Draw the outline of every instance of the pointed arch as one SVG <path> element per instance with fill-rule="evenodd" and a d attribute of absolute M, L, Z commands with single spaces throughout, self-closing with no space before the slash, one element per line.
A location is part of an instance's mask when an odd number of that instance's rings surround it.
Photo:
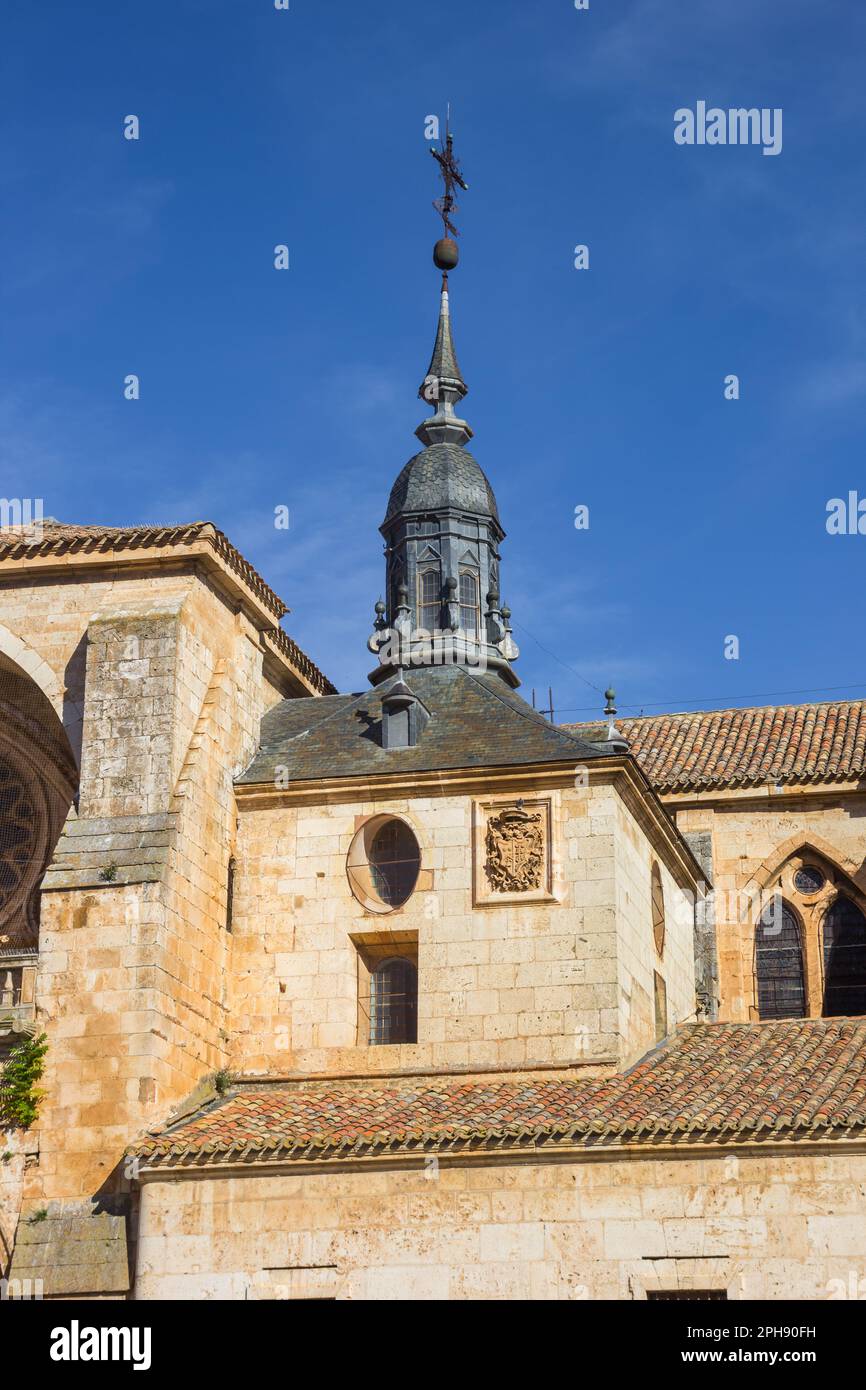
<path fill-rule="evenodd" d="M 763 892 L 781 873 L 787 863 L 797 855 L 806 857 L 811 853 L 825 860 L 829 866 L 842 872 L 856 885 L 855 875 L 859 866 L 853 859 L 840 853 L 839 849 L 811 831 L 808 837 L 795 833 L 774 850 L 753 873 L 745 885 L 747 891 L 753 886 Z"/>
<path fill-rule="evenodd" d="M 827 1017 L 863 1016 L 866 1012 L 866 916 L 861 908 L 853 899 L 843 892 L 837 895 L 824 916 L 822 934 L 824 977 L 824 987 L 822 1016 Z"/>
<path fill-rule="evenodd" d="M 779 894 L 765 907 L 756 924 L 754 950 L 757 1009 L 760 1020 L 806 1017 L 806 992 L 803 927 L 798 915 L 790 904 Z"/>

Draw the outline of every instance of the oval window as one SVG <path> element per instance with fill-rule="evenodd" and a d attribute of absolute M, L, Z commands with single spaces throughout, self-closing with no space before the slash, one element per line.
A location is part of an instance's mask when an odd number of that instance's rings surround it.
<path fill-rule="evenodd" d="M 655 945 L 659 957 L 663 954 L 665 939 L 665 912 L 664 895 L 660 869 L 658 863 L 653 863 L 651 879 L 651 892 L 652 926 Z"/>
<path fill-rule="evenodd" d="M 420 869 L 420 848 L 411 827 L 396 817 L 378 816 L 367 822 L 357 833 L 350 848 L 347 864 L 348 877 L 353 894 L 368 910 L 381 913 L 396 910 L 411 897 L 416 885 Z"/>
<path fill-rule="evenodd" d="M 408 899 L 414 888 L 420 865 L 419 849 L 414 834 L 404 822 L 397 820 L 389 820 L 375 834 L 370 845 L 369 860 L 373 888 L 382 901 L 392 907 L 400 906 Z"/>

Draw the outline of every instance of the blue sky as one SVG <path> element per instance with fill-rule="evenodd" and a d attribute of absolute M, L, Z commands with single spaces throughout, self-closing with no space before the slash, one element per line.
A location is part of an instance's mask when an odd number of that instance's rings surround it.
<path fill-rule="evenodd" d="M 397 0 L 293 0 L 287 13 L 268 0 L 151 0 L 146 4 L 42 2 L 7 14 L 2 57 L 0 441 L 4 495 L 43 497 L 46 513 L 68 521 L 120 524 L 213 519 L 294 609 L 285 626 L 341 688 L 362 688 L 371 660 L 364 647 L 383 577 L 380 524 L 391 482 L 416 448 L 417 397 L 436 327 L 435 168 L 424 143 L 424 118 L 451 102 L 456 143 L 471 190 L 460 198 L 461 266 L 452 277 L 452 307 L 476 456 L 495 487 L 505 529 L 501 590 L 514 615 L 524 693 L 553 686 L 558 718 L 590 717 L 613 680 L 623 712 L 866 696 L 860 621 L 866 537 L 827 535 L 827 500 L 866 490 L 862 425 L 866 400 L 865 7 L 831 0 L 595 0 L 581 13 L 570 0 L 438 0 L 434 7 Z M 676 146 L 673 111 L 701 100 L 720 107 L 782 107 L 784 144 L 776 158 L 754 147 Z M 290 246 L 291 270 L 273 269 L 274 244 Z M 123 378 L 138 373 L 142 399 L 124 401 Z M 573 269 L 575 244 L 590 245 L 590 271 Z M 123 116 L 140 117 L 139 141 L 123 139 Z M 726 374 L 740 376 L 740 400 L 724 400 Z M 590 506 L 589 531 L 573 527 L 575 505 Z M 273 528 L 276 506 L 290 507 L 291 530 Z M 739 637 L 740 660 L 724 659 L 727 635 Z"/>

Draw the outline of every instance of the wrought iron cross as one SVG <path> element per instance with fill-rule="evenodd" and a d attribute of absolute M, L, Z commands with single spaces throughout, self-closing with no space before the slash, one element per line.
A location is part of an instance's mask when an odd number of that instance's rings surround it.
<path fill-rule="evenodd" d="M 453 192 L 456 185 L 465 191 L 469 188 L 462 176 L 459 165 L 453 151 L 453 139 L 447 122 L 445 146 L 442 151 L 431 146 L 431 153 L 438 163 L 445 188 L 444 197 L 434 200 L 433 206 L 442 218 L 446 236 L 456 237 L 458 232 L 449 215 L 458 206 Z"/>

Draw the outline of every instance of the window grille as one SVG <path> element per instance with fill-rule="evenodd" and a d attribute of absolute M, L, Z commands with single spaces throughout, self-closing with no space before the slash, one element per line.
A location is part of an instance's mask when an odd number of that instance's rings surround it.
<path fill-rule="evenodd" d="M 441 586 L 438 569 L 427 568 L 419 572 L 418 579 L 418 627 L 431 634 L 440 627 L 441 606 Z"/>
<path fill-rule="evenodd" d="M 395 819 L 387 821 L 376 833 L 369 849 L 369 864 L 373 888 L 381 900 L 392 907 L 399 906 L 407 900 L 413 891 L 420 867 L 420 854 L 417 841 L 411 830 L 404 822 Z"/>
<path fill-rule="evenodd" d="M 478 598 L 478 576 L 472 571 L 461 571 L 459 582 L 460 626 L 466 636 L 478 640 L 480 621 Z"/>
<path fill-rule="evenodd" d="M 417 970 L 411 962 L 403 958 L 391 958 L 380 963 L 370 975 L 370 1045 L 381 1045 L 417 1042 Z"/>
<path fill-rule="evenodd" d="M 788 905 L 776 897 L 764 912 L 756 927 L 755 946 L 755 962 L 759 1019 L 803 1018 L 806 1013 L 805 984 L 801 941 L 798 922 Z"/>
<path fill-rule="evenodd" d="M 866 1014 L 866 919 L 858 907 L 849 898 L 839 896 L 828 911 L 824 927 L 824 1017 L 853 1016 Z"/>

